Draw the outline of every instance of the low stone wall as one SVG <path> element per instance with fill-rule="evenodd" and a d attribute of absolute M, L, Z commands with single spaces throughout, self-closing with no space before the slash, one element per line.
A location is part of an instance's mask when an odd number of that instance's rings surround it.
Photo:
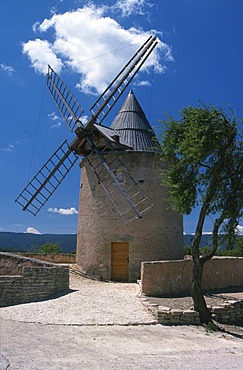
<path fill-rule="evenodd" d="M 224 303 L 217 307 L 208 307 L 212 315 L 212 318 L 216 320 L 217 322 L 231 324 L 238 324 L 243 323 L 243 300 L 228 300 L 230 301 Z"/>
<path fill-rule="evenodd" d="M 158 311 L 158 321 L 160 324 L 167 325 L 198 325 L 200 324 L 199 313 L 193 310 L 181 310 L 171 309 L 167 307 L 165 307 L 159 306 Z"/>
<path fill-rule="evenodd" d="M 148 296 L 181 296 L 190 294 L 191 289 L 192 269 L 192 260 L 173 260 L 171 261 L 161 261 L 143 262 L 141 272 L 141 292 Z M 215 257 L 204 265 L 204 271 L 202 285 L 203 291 L 209 291 L 239 286 L 243 286 L 243 257 Z"/>
<path fill-rule="evenodd" d="M 174 309 L 167 307 L 149 303 L 146 299 L 141 299 L 147 308 L 154 316 L 158 322 L 163 325 L 200 325 L 199 312 L 189 309 L 188 310 Z M 231 324 L 238 324 L 243 323 L 243 300 L 230 300 L 217 307 L 208 306 L 209 310 L 211 313 L 214 320 L 220 323 Z"/>
<path fill-rule="evenodd" d="M 0 252 L 0 275 L 21 275 L 23 267 L 31 267 L 35 266 L 37 267 L 50 266 L 50 264 L 48 263 L 44 263 L 41 261 L 31 258 L 27 258 L 20 255 L 9 253 Z"/>
<path fill-rule="evenodd" d="M 21 256 L 25 256 L 26 257 L 35 259 L 43 261 L 51 262 L 57 264 L 61 263 L 64 264 L 74 264 L 76 261 L 76 254 L 66 254 L 62 253 L 54 254 L 46 254 L 34 253 L 36 254 L 30 253 L 21 253 Z"/>
<path fill-rule="evenodd" d="M 51 263 L 38 261 L 36 260 L 18 256 L 7 253 L 0 253 L 0 269 L 1 273 L 0 280 L 0 306 L 4 306 L 46 299 L 57 293 L 68 290 L 69 288 L 69 266 L 59 266 Z"/>

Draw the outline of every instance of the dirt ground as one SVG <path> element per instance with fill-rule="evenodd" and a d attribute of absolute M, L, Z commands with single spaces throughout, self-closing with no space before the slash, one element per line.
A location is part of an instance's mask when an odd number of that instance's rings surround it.
<path fill-rule="evenodd" d="M 2 367 L 0 354 L 0 370 L 7 370 L 129 370 L 220 370 L 238 370 L 243 369 L 243 340 L 220 332 L 208 333 L 202 327 L 150 325 L 123 326 L 119 325 L 106 326 L 46 325 L 35 323 L 20 322 L 12 320 L 3 320 L 1 327 Z"/>
<path fill-rule="evenodd" d="M 0 370 L 104 370 L 164 370 L 196 370 L 238 370 L 243 369 L 243 332 L 242 327 L 230 327 L 224 332 L 220 331 L 210 332 L 201 326 L 165 326 L 157 324 L 152 315 L 142 303 L 138 284 L 108 283 L 72 276 L 70 292 L 45 301 L 35 302 L 0 308 L 0 339 L 1 343 L 0 358 Z M 174 308 L 187 308 L 191 306 L 192 302 L 190 297 L 177 298 L 150 298 L 151 301 Z M 243 292 L 224 292 L 228 299 L 240 297 Z M 207 298 L 217 304 L 224 299 L 221 295 L 211 296 Z"/>

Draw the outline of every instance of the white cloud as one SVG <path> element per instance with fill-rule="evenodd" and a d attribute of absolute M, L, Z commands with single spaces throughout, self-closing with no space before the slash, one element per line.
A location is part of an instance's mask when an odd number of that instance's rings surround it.
<path fill-rule="evenodd" d="M 36 229 L 32 227 L 28 227 L 25 232 L 26 233 L 36 234 L 41 235 L 40 231 L 39 231 Z"/>
<path fill-rule="evenodd" d="M 15 139 L 14 143 L 11 143 L 7 145 L 4 147 L 0 148 L 1 151 L 6 152 L 13 152 L 16 148 L 17 145 L 26 144 L 28 142 L 27 138 L 25 134 L 22 134 L 22 136 L 16 139 Z"/>
<path fill-rule="evenodd" d="M 0 69 L 1 69 L 5 72 L 10 76 L 12 76 L 15 71 L 15 69 L 11 66 L 9 66 L 4 64 L 0 64 Z"/>
<path fill-rule="evenodd" d="M 63 119 L 59 117 L 56 113 L 52 112 L 53 113 L 48 114 L 48 118 L 52 121 L 57 122 L 50 127 L 52 128 L 59 128 L 61 126 L 61 122 L 59 122 Z"/>
<path fill-rule="evenodd" d="M 149 7 L 153 6 L 152 4 L 145 0 L 118 0 L 114 6 L 114 8 L 116 8 L 120 10 L 122 14 L 122 17 L 127 17 L 133 14 L 137 14 L 142 15 L 146 14 L 145 7 Z"/>
<path fill-rule="evenodd" d="M 89 117 L 88 115 L 87 115 L 82 115 L 84 116 L 80 117 L 80 120 L 84 126 L 88 121 Z"/>
<path fill-rule="evenodd" d="M 47 67 L 49 63 L 58 74 L 63 67 L 67 66 L 74 72 L 80 74 L 80 79 L 76 86 L 84 93 L 94 94 L 101 93 L 118 72 L 127 62 L 143 42 L 148 38 L 151 33 L 158 34 L 157 30 L 144 31 L 140 28 L 133 27 L 128 29 L 123 28 L 116 20 L 107 15 L 108 9 L 111 14 L 110 8 L 102 6 L 99 7 L 92 4 L 91 5 L 61 14 L 55 14 L 50 18 L 45 20 L 39 24 L 35 23 L 35 30 L 40 32 L 43 36 L 48 30 L 48 34 L 53 33 L 53 41 L 42 40 L 38 38 L 27 42 L 23 46 L 23 53 L 29 57 L 32 67 L 39 73 L 46 73 Z M 153 69 L 155 73 L 163 73 L 166 69 L 161 60 L 162 56 L 165 61 L 172 61 L 173 59 L 170 47 L 165 43 L 159 40 L 159 44 L 141 69 L 148 73 Z M 134 1 L 124 1 L 124 5 L 129 6 L 131 10 L 146 3 L 143 1 Z M 118 1 L 118 5 L 123 3 Z"/>
<path fill-rule="evenodd" d="M 212 235 L 212 232 L 208 231 L 210 232 L 205 231 L 205 233 L 203 230 L 202 235 Z M 188 232 L 183 232 L 183 235 L 195 235 L 195 232 L 187 233 Z"/>
<path fill-rule="evenodd" d="M 8 152 L 12 152 L 14 149 L 15 148 L 13 144 L 9 144 L 8 146 L 1 148 L 1 151 Z"/>
<path fill-rule="evenodd" d="M 29 59 L 31 60 L 31 64 L 33 68 L 34 68 L 36 72 L 46 74 L 47 72 L 47 68 L 48 64 L 52 66 L 58 74 L 60 72 L 63 64 L 60 58 L 58 58 L 54 52 L 53 52 L 51 43 L 45 40 L 35 39 L 37 40 L 31 40 L 24 44 L 23 45 L 23 53 L 28 55 Z"/>
<path fill-rule="evenodd" d="M 59 208 L 61 209 L 55 208 L 50 208 L 49 207 L 48 212 L 55 213 L 63 215 L 69 215 L 78 214 L 78 211 L 74 208 L 76 207 L 72 207 L 67 209 Z"/>
<path fill-rule="evenodd" d="M 35 34 L 36 33 L 37 33 L 39 28 L 40 22 L 39 23 L 38 21 L 34 23 L 32 27 L 32 28 Z"/>
<path fill-rule="evenodd" d="M 144 86 L 151 86 L 151 83 L 149 81 L 145 80 L 142 80 L 135 83 L 136 86 L 141 86 L 139 87 Z"/>
<path fill-rule="evenodd" d="M 23 135 L 15 140 L 15 144 L 26 144 L 28 142 L 27 137 L 25 134 L 21 134 Z"/>
<path fill-rule="evenodd" d="M 57 123 L 52 125 L 51 128 L 59 128 L 61 126 L 61 122 L 59 122 Z"/>
<path fill-rule="evenodd" d="M 60 118 L 55 112 L 51 112 L 53 113 L 48 114 L 48 118 L 51 120 L 56 121 L 56 120 L 60 120 Z"/>
<path fill-rule="evenodd" d="M 238 234 L 239 235 L 243 235 L 243 225 L 239 225 L 236 227 Z"/>

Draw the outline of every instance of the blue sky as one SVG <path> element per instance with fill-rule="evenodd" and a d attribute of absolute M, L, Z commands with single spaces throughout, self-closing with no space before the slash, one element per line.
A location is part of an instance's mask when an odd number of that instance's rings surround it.
<path fill-rule="evenodd" d="M 63 121 L 45 86 L 46 64 L 51 64 L 71 90 L 85 110 L 85 115 L 89 115 L 89 109 L 97 95 L 116 74 L 151 32 L 156 34 L 160 41 L 158 48 L 148 62 L 145 69 L 138 75 L 131 87 L 145 112 L 152 126 L 157 126 L 157 120 L 164 118 L 165 111 L 178 118 L 178 113 L 182 108 L 191 104 L 197 105 L 199 100 L 219 106 L 225 109 L 229 106 L 234 109 L 238 118 L 243 117 L 243 21 L 243 2 L 239 0 L 113 0 L 94 1 L 56 0 L 2 0 L 0 18 L 0 65 L 1 99 L 0 119 L 2 128 L 0 138 L 0 231 L 52 233 L 76 233 L 80 172 L 78 164 L 74 167 L 57 191 L 46 205 L 35 218 L 14 202 L 18 194 L 59 145 L 66 139 L 71 140 L 73 136 Z M 184 217 L 184 232 L 194 233 L 197 209 L 189 216 Z M 210 218 L 205 225 L 205 232 L 211 231 L 212 224 Z M 118 111 L 126 94 L 114 108 L 113 115 Z M 112 113 L 103 124 L 109 126 L 113 118 Z"/>

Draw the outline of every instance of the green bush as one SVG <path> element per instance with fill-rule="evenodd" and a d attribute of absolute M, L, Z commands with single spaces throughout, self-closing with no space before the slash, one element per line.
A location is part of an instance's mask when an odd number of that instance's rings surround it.
<path fill-rule="evenodd" d="M 191 255 L 191 247 L 187 246 L 185 246 L 184 249 L 184 255 Z"/>
<path fill-rule="evenodd" d="M 51 243 L 47 243 L 42 246 L 41 247 L 39 251 L 42 254 L 56 254 L 61 253 L 61 249 L 59 244 L 55 243 L 56 244 Z"/>
<path fill-rule="evenodd" d="M 238 239 L 237 239 L 233 248 L 234 249 L 227 249 L 227 248 L 223 250 L 222 249 L 218 249 L 215 254 L 217 256 L 224 256 L 239 257 L 243 257 L 243 239 L 242 237 Z M 200 255 L 204 255 L 208 253 L 210 250 L 210 246 L 205 246 L 201 248 L 200 249 Z M 191 247 L 187 246 L 185 246 L 184 249 L 184 255 L 191 255 Z"/>

